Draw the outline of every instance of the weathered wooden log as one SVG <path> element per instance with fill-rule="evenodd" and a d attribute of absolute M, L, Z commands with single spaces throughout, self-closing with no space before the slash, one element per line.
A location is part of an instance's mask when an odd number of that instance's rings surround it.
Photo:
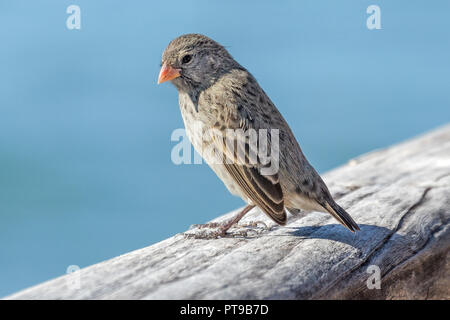
<path fill-rule="evenodd" d="M 353 234 L 340 225 L 329 215 L 317 213 L 291 215 L 287 226 L 281 227 L 275 225 L 255 209 L 245 217 L 241 224 L 262 220 L 269 226 L 242 227 L 231 229 L 229 237 L 209 240 L 195 239 L 206 229 L 191 229 L 188 236 L 180 234 L 156 244 L 68 274 L 6 297 L 13 299 L 325 299 L 450 299 L 450 265 L 449 260 L 450 238 L 449 226 L 450 212 L 450 124 L 425 135 L 389 148 L 372 152 L 352 160 L 347 164 L 324 175 L 325 180 L 338 201 L 359 223 L 361 231 Z M 218 221 L 230 218 L 231 213 L 216 219 Z"/>

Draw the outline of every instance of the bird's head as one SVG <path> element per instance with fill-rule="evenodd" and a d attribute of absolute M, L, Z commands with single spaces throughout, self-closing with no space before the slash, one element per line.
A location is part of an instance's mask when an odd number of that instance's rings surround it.
<path fill-rule="evenodd" d="M 222 75 L 238 65 L 224 47 L 213 40 L 203 35 L 197 34 L 185 34 L 171 41 L 162 56 L 161 69 L 158 79 L 158 84 L 169 80 L 180 90 L 188 92 L 193 90 L 200 91 L 210 86 Z"/>

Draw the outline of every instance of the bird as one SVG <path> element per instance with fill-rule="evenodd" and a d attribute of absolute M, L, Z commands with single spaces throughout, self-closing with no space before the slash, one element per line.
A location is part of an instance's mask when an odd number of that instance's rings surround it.
<path fill-rule="evenodd" d="M 286 210 L 291 213 L 306 210 L 328 213 L 349 230 L 353 232 L 360 230 L 359 226 L 345 210 L 335 202 L 328 188 L 320 176 L 306 158 L 288 124 L 274 104 L 250 72 L 236 61 L 224 46 L 204 35 L 191 33 L 182 35 L 172 40 L 162 53 L 161 66 L 157 84 L 169 81 L 177 88 L 179 105 L 187 136 L 195 149 L 221 180 L 232 194 L 241 197 L 247 205 L 234 217 L 228 221 L 213 225 L 219 228 L 218 235 L 225 236 L 228 230 L 237 223 L 252 209 L 256 206 L 277 224 L 286 225 L 288 216 Z M 269 148 L 274 155 L 269 157 L 266 152 Z"/>

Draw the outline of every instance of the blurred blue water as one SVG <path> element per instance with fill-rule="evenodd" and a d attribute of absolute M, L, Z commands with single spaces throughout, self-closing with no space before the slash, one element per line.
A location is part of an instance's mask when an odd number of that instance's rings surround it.
<path fill-rule="evenodd" d="M 251 71 L 287 119 L 310 161 L 322 173 L 364 152 L 397 142 L 450 121 L 450 26 L 448 1 L 286 1 L 283 5 L 261 1 L 209 1 L 133 2 L 97 0 L 4 1 L 0 4 L 0 297 L 64 273 L 68 265 L 86 266 L 150 244 L 184 230 L 191 224 L 204 222 L 243 204 L 240 199 L 231 196 L 206 165 L 174 165 L 170 159 L 172 130 L 183 126 L 177 103 L 176 89 L 169 85 L 156 85 L 161 53 L 169 41 L 180 34 L 194 32 L 203 33 L 225 45 L 236 59 Z M 366 7 L 377 3 L 382 9 L 382 29 L 370 31 L 366 28 Z M 82 29 L 69 31 L 66 27 L 66 7 L 74 3 L 81 7 Z"/>

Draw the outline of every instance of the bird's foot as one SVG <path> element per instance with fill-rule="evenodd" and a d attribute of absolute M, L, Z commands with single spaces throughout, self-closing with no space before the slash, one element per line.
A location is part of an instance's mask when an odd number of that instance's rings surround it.
<path fill-rule="evenodd" d="M 188 231 L 184 233 L 185 238 L 204 239 L 206 240 L 211 239 L 216 239 L 221 238 L 226 236 L 227 227 L 227 223 L 223 223 L 211 222 L 212 223 L 201 224 L 197 224 L 191 225 Z"/>
<path fill-rule="evenodd" d="M 225 223 L 211 222 L 210 223 L 200 224 L 194 224 L 190 226 L 189 230 L 196 229 L 214 228 L 218 228 L 220 227 Z"/>
<path fill-rule="evenodd" d="M 262 221 L 255 221 L 242 224 L 236 224 L 230 227 L 230 222 L 214 222 L 203 224 L 197 224 L 191 225 L 188 232 L 185 232 L 184 235 L 186 238 L 203 239 L 216 239 L 230 236 L 233 237 L 237 236 L 240 237 L 245 237 L 254 236 L 259 234 L 266 230 L 270 230 L 266 223 Z M 234 232 L 227 233 L 230 228 Z"/>
<path fill-rule="evenodd" d="M 246 213 L 248 213 L 251 209 L 255 207 L 254 205 L 248 205 L 243 209 L 239 213 L 229 220 L 224 222 L 213 222 L 201 225 L 192 225 L 189 230 L 198 229 L 193 233 L 184 234 L 187 235 L 192 236 L 195 238 L 201 238 L 212 239 L 217 238 L 224 237 L 229 229 L 238 223 Z M 202 229 L 210 229 L 212 228 L 216 228 L 215 232 L 210 232 L 205 235 Z"/>
<path fill-rule="evenodd" d="M 239 225 L 238 226 L 238 227 L 243 228 L 248 228 L 246 227 L 252 228 L 256 228 L 260 226 L 258 225 L 263 225 L 265 229 L 269 229 L 269 228 L 265 222 L 261 221 L 253 221 L 245 224 Z"/>
<path fill-rule="evenodd" d="M 271 229 L 265 222 L 261 221 L 253 221 L 243 224 L 239 224 L 235 225 L 235 229 L 236 229 L 233 233 L 233 235 L 245 237 L 253 237 L 257 236 L 261 234 L 265 231 L 270 231 Z"/>

